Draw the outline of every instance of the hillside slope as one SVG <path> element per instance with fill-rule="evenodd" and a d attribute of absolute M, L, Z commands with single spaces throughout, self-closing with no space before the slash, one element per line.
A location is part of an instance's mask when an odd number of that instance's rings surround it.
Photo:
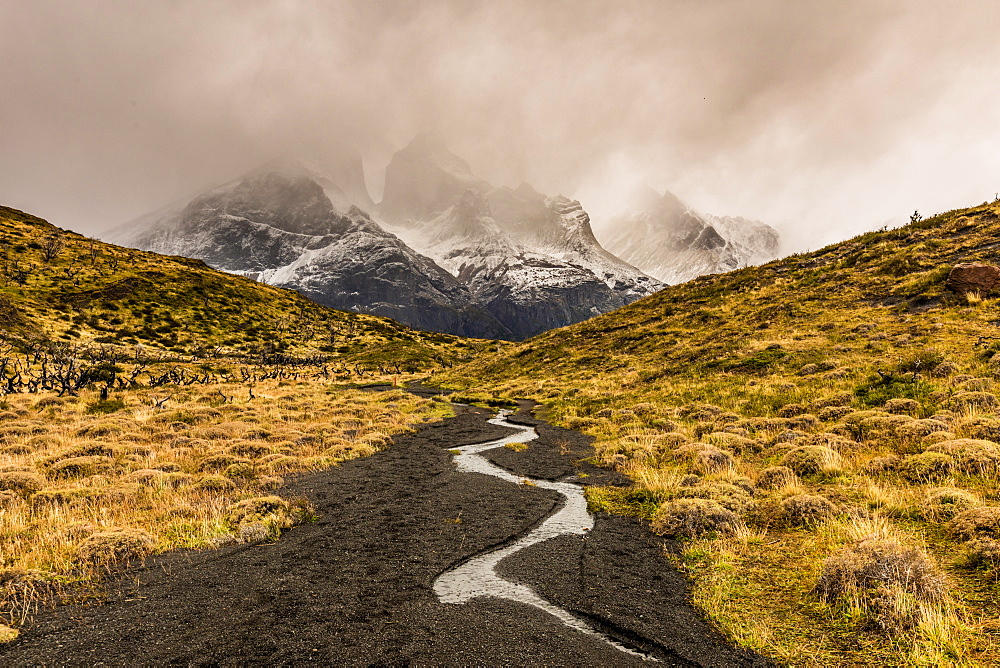
<path fill-rule="evenodd" d="M 324 354 L 343 361 L 401 362 L 416 368 L 450 362 L 490 343 L 464 340 L 451 335 L 420 332 L 386 318 L 340 311 L 320 306 L 295 293 L 210 269 L 203 262 L 118 247 L 62 230 L 41 219 L 10 208 L 0 208 L 0 331 L 19 339 L 46 340 L 64 344 L 102 344 L 151 346 L 181 354 L 198 354 L 218 350 L 227 354 L 272 353 Z"/>
<path fill-rule="evenodd" d="M 591 493 L 594 507 L 650 518 L 654 531 L 688 540 L 677 559 L 697 580 L 696 600 L 734 640 L 785 662 L 826 664 L 951 663 L 995 664 L 998 659 L 1000 528 L 1000 386 L 1000 302 L 989 292 L 954 293 L 945 284 L 957 263 L 1000 263 L 1000 202 L 923 219 L 900 229 L 874 232 L 807 254 L 675 286 L 603 316 L 543 335 L 440 375 L 436 382 L 463 391 L 466 398 L 527 397 L 544 402 L 550 418 L 595 435 L 601 462 L 631 475 L 636 488 Z"/>

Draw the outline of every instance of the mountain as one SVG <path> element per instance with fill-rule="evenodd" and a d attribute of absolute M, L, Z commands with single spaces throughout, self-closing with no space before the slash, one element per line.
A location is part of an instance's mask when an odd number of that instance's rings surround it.
<path fill-rule="evenodd" d="M 467 342 L 451 335 L 418 331 L 383 317 L 336 310 L 314 303 L 297 293 L 212 269 L 199 260 L 166 256 L 108 244 L 56 227 L 38 217 L 0 206 L 0 336 L 12 346 L 45 349 L 71 345 L 112 344 L 123 347 L 147 347 L 187 355 L 203 355 L 215 351 L 236 356 L 260 350 L 302 355 L 327 354 L 335 361 L 400 362 L 417 369 L 466 355 Z"/>
<path fill-rule="evenodd" d="M 431 136 L 422 136 L 394 155 L 387 169 L 384 197 L 379 210 L 385 226 L 416 250 L 428 256 L 469 287 L 471 294 L 519 339 L 582 320 L 618 307 L 659 290 L 662 284 L 603 249 L 591 231 L 589 217 L 579 203 L 560 196 L 546 197 L 524 183 L 516 189 L 494 187 L 473 174 L 468 165 Z"/>
<path fill-rule="evenodd" d="M 346 200 L 348 191 L 363 199 L 366 191 L 342 187 L 302 163 L 285 161 L 269 163 L 240 179 L 208 191 L 186 204 L 170 206 L 109 232 L 107 240 L 141 249 L 201 259 L 215 268 L 296 290 L 325 306 L 387 316 L 417 328 L 485 338 L 510 337 L 510 331 L 475 302 L 465 285 L 373 222 L 368 214 Z M 338 196 L 346 212 L 339 211 L 329 194 Z M 354 184 L 363 188 L 363 180 Z"/>
<path fill-rule="evenodd" d="M 656 533 L 684 538 L 678 560 L 694 581 L 692 599 L 736 642 L 757 649 L 778 664 L 794 663 L 805 655 L 824 665 L 998 665 L 1000 633 L 995 621 L 1000 511 L 996 482 L 1000 469 L 1000 349 L 997 308 L 1000 297 L 1000 200 L 923 219 L 901 228 L 868 233 L 820 250 L 675 285 L 615 311 L 520 343 L 433 377 L 430 382 L 459 391 L 463 401 L 538 400 L 550 420 L 594 436 L 597 461 L 630 475 L 634 485 L 588 491 L 592 508 L 648 519 Z M 692 216 L 691 229 L 713 238 Z M 912 586 L 918 571 L 924 585 Z"/>
<path fill-rule="evenodd" d="M 779 234 L 766 224 L 739 217 L 720 217 L 697 213 L 668 191 L 661 196 L 650 188 L 643 188 L 634 195 L 632 204 L 628 211 L 607 221 L 598 231 L 602 243 L 614 254 L 667 284 L 681 283 L 700 275 L 721 273 L 774 259 L 778 255 L 780 244 Z"/>

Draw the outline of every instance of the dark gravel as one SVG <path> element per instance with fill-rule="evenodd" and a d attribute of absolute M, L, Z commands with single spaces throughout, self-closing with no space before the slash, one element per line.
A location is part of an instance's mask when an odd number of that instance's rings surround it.
<path fill-rule="evenodd" d="M 508 430 L 485 424 L 488 411 L 460 407 L 458 416 L 396 439 L 392 447 L 373 456 L 295 479 L 283 493 L 310 497 L 320 513 L 319 521 L 290 530 L 275 544 L 240 545 L 207 552 L 175 552 L 152 559 L 111 582 L 106 600 L 88 605 L 61 606 L 38 615 L 15 642 L 0 647 L 1 665 L 287 665 L 307 663 L 363 665 L 500 665 L 519 664 L 614 666 L 640 663 L 597 639 L 572 631 L 536 608 L 503 600 L 482 599 L 460 606 L 440 604 L 430 588 L 436 576 L 454 564 L 525 533 L 555 508 L 556 497 L 537 487 L 512 485 L 485 475 L 455 473 L 447 449 L 497 438 Z M 631 645 L 642 647 L 671 665 L 753 665 L 760 660 L 728 646 L 686 602 L 687 584 L 663 556 L 661 542 L 631 520 L 601 516 L 589 537 L 557 539 L 516 554 L 502 564 L 507 573 Z M 577 462 L 591 453 L 585 436 L 540 424 L 541 439 L 519 454 L 507 449 L 493 453 L 496 462 L 517 472 L 538 477 L 559 477 L 590 471 L 589 481 L 615 482 L 616 475 Z"/>

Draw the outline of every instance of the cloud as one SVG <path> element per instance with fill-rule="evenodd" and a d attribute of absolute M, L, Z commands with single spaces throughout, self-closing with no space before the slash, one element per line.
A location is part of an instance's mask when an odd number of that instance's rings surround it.
<path fill-rule="evenodd" d="M 312 2 L 303 0 L 133 3 L 0 2 L 0 201 L 47 217 L 57 224 L 92 233 L 233 176 L 274 155 L 304 146 L 336 152 L 349 143 L 365 156 L 371 188 L 378 197 L 382 169 L 392 153 L 420 131 L 434 128 L 488 180 L 513 186 L 525 179 L 542 191 L 577 196 L 597 215 L 612 211 L 633 181 L 671 189 L 703 211 L 754 216 L 780 225 L 797 248 L 814 246 L 887 223 L 904 221 L 914 207 L 928 212 L 975 203 L 1000 190 L 998 92 L 1000 6 L 993 2 L 847 1 L 815 4 L 793 0 L 721 0 L 433 2 Z"/>

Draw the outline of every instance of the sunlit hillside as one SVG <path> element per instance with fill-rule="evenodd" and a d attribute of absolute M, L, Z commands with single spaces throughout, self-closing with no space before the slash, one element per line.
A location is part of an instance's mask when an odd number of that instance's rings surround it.
<path fill-rule="evenodd" d="M 675 286 L 614 312 L 542 336 L 438 375 L 435 380 L 471 399 L 534 398 L 552 420 L 596 436 L 600 462 L 631 475 L 635 488 L 590 489 L 592 508 L 646 517 L 655 532 L 681 539 L 677 563 L 695 578 L 695 601 L 733 639 L 774 658 L 799 665 L 969 662 L 989 665 L 1000 661 L 1000 608 L 997 577 L 1000 560 L 1000 354 L 1000 301 L 989 290 L 951 291 L 945 284 L 956 263 L 998 263 L 1000 203 L 995 202 L 864 235 L 811 253 Z"/>

